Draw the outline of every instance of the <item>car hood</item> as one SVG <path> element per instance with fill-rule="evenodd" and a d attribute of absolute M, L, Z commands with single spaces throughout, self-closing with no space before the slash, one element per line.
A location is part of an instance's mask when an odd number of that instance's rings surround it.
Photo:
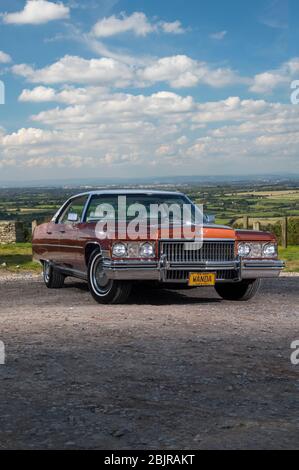
<path fill-rule="evenodd" d="M 153 240 L 168 239 L 184 239 L 189 240 L 195 237 L 191 235 L 195 232 L 195 225 L 187 225 L 183 226 L 177 225 L 166 226 L 160 225 L 152 225 L 149 227 L 145 224 L 139 226 L 139 236 L 137 239 L 142 240 L 149 239 Z M 204 225 L 201 230 L 199 226 L 197 229 L 197 240 L 201 236 L 205 239 L 225 239 L 236 240 L 236 233 L 234 229 L 226 226 L 213 224 L 214 225 Z M 108 234 L 107 238 L 124 239 L 123 233 L 129 228 L 129 226 L 120 224 L 115 233 Z M 135 239 L 132 237 L 128 237 L 128 238 Z"/>

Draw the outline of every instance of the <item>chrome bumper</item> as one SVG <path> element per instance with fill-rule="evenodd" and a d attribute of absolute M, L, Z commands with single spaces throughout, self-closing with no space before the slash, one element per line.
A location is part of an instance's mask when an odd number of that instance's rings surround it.
<path fill-rule="evenodd" d="M 173 282 L 167 277 L 167 273 L 173 271 L 196 272 L 202 272 L 233 271 L 237 275 L 232 279 L 219 279 L 219 282 L 236 282 L 245 279 L 252 279 L 278 277 L 281 271 L 284 267 L 284 263 L 279 260 L 242 260 L 238 259 L 233 261 L 219 262 L 187 263 L 169 263 L 163 255 L 159 261 L 116 261 L 108 259 L 104 259 L 104 269 L 105 273 L 109 279 L 118 280 L 137 280 L 144 281 L 148 280 L 162 282 Z M 187 277 L 179 281 L 183 283 L 187 281 Z"/>
<path fill-rule="evenodd" d="M 241 265 L 241 279 L 245 279 L 268 278 L 273 278 L 278 277 L 285 266 L 285 262 L 278 260 L 242 260 Z"/>

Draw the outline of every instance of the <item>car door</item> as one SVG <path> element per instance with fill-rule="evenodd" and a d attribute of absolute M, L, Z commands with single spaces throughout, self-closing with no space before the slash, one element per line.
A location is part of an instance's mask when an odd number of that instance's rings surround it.
<path fill-rule="evenodd" d="M 58 220 L 57 226 L 60 234 L 60 264 L 65 268 L 72 270 L 77 270 L 81 264 L 81 259 L 84 254 L 84 248 L 82 244 L 80 245 L 78 238 L 79 227 L 81 223 L 82 217 L 88 196 L 80 196 L 72 200 L 63 212 Z"/>
<path fill-rule="evenodd" d="M 48 223 L 43 225 L 42 231 L 39 231 L 40 235 L 40 239 L 35 237 L 35 242 L 38 246 L 39 254 L 41 255 L 41 259 L 44 259 L 52 262 L 56 264 L 60 262 L 60 232 L 58 227 L 54 220 Z"/>

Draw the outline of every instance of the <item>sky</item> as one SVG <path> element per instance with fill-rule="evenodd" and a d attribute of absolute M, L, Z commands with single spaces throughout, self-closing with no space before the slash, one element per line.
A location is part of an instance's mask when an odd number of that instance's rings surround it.
<path fill-rule="evenodd" d="M 0 105 L 0 181 L 25 181 L 49 179 L 191 175 L 299 174 L 299 105 L 291 101 L 291 84 L 299 78 L 299 55 L 298 0 L 107 0 L 26 0 L 0 0 L 0 89 L 5 88 L 5 103 Z"/>

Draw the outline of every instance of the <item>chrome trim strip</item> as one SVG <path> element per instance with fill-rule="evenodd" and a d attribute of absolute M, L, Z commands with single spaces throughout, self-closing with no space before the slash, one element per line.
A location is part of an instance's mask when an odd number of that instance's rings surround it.
<path fill-rule="evenodd" d="M 62 248 L 69 248 L 73 249 L 71 248 L 79 249 L 83 250 L 83 247 L 82 246 L 68 245 L 58 245 Z"/>
<path fill-rule="evenodd" d="M 205 224 L 204 222 L 203 227 L 204 228 L 208 228 L 229 230 L 234 230 L 231 227 L 223 225 L 215 224 L 217 223 L 213 224 Z"/>
<path fill-rule="evenodd" d="M 169 265 L 168 269 L 171 270 L 190 270 L 194 269 L 205 270 L 234 270 L 239 269 L 240 265 L 241 264 L 237 261 L 227 262 L 215 262 L 209 261 L 211 262 L 193 263 L 195 264 L 187 263 L 175 263 L 171 262 Z"/>
<path fill-rule="evenodd" d="M 49 244 L 33 243 L 33 246 L 53 247 L 56 248 L 68 248 L 83 249 L 83 247 L 74 245 L 67 245 L 53 244 Z"/>
<path fill-rule="evenodd" d="M 81 219 L 81 223 L 84 223 L 86 220 L 86 216 L 87 212 L 92 196 L 92 194 L 89 194 L 89 197 L 87 199 L 82 215 Z"/>
<path fill-rule="evenodd" d="M 86 196 L 86 200 L 80 221 L 75 224 L 82 223 L 84 220 L 83 215 L 85 215 L 85 211 L 87 210 L 87 204 L 91 198 L 91 194 L 85 193 L 82 194 L 80 194 L 72 196 L 60 207 L 51 220 L 51 222 L 55 222 L 53 223 L 58 224 L 58 221 L 65 210 L 72 201 L 79 198 L 84 197 Z"/>
<path fill-rule="evenodd" d="M 56 244 L 48 244 L 36 243 L 32 243 L 33 248 L 34 247 L 38 246 L 51 247 L 60 247 L 60 245 Z"/>
<path fill-rule="evenodd" d="M 260 261 L 258 260 L 242 260 L 242 269 L 270 269 L 268 270 L 275 269 L 282 269 L 285 267 L 285 263 L 283 261 L 279 260 L 269 260 L 261 259 Z"/>
<path fill-rule="evenodd" d="M 107 259 L 104 259 L 104 267 L 107 267 L 106 266 L 111 269 L 141 269 L 145 268 L 148 269 L 153 268 L 158 269 L 158 262 L 135 262 L 122 262 L 124 263 L 119 262 L 111 261 Z"/>
<path fill-rule="evenodd" d="M 87 273 L 85 273 L 81 271 L 70 268 L 68 268 L 52 263 L 55 268 L 56 269 L 62 273 L 72 277 L 79 278 L 85 280 L 87 280 Z"/>
<path fill-rule="evenodd" d="M 166 238 L 159 238 L 158 242 L 162 241 L 171 243 L 171 242 L 175 243 L 179 242 L 184 243 L 193 243 L 194 241 L 194 239 L 185 239 L 179 238 L 181 239 L 170 238 L 172 239 Z M 203 238 L 202 243 L 207 242 L 213 242 L 217 241 L 222 242 L 234 242 L 237 240 L 230 238 Z M 197 242 L 198 243 L 196 240 L 195 243 Z"/>

